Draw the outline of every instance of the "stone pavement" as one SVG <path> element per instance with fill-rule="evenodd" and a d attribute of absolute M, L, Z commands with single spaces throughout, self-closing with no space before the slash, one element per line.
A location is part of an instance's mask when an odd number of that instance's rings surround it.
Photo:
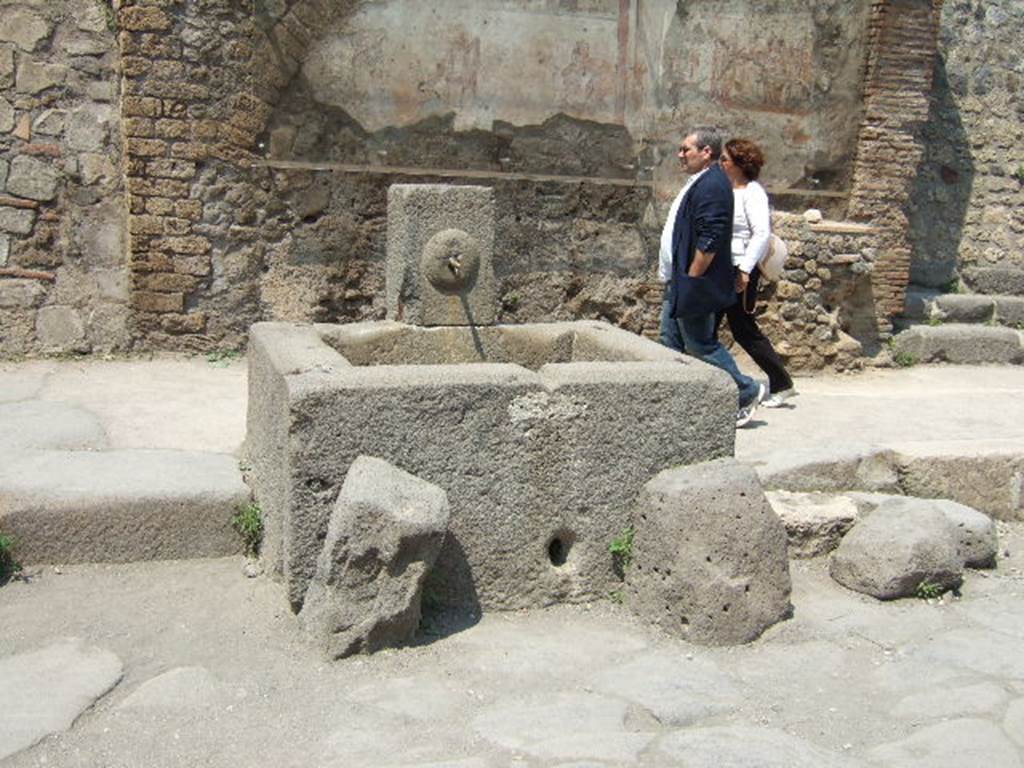
<path fill-rule="evenodd" d="M 232 766 L 249 765 L 437 768 L 634 766 L 907 766 L 913 768 L 978 765 L 1015 768 L 1024 763 L 1024 525 L 1003 523 L 998 569 L 968 572 L 960 599 L 882 603 L 845 590 L 828 578 L 826 560 L 792 561 L 794 616 L 746 647 L 710 648 L 686 645 L 639 624 L 615 601 L 430 624 L 415 647 L 328 664 L 302 638 L 279 585 L 265 578 L 245 579 L 242 558 L 28 567 L 28 578 L 0 587 L 0 766 Z M 783 465 L 805 482 L 830 460 L 882 449 L 967 459 L 1024 451 L 1024 371 L 1007 367 L 924 367 L 801 380 L 795 408 L 760 412 L 754 427 L 737 434 L 737 454 L 769 475 Z M 0 468 L 47 445 L 49 450 L 198 452 L 233 460 L 244 433 L 245 374 L 243 365 L 177 360 L 0 363 Z M 0 474 L 0 505 L 7 499 L 9 475 Z"/>

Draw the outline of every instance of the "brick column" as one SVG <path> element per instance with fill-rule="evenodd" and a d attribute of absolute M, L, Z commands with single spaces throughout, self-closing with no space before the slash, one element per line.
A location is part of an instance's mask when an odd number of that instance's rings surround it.
<path fill-rule="evenodd" d="M 217 345 L 219 340 L 205 337 L 207 313 L 197 307 L 212 278 L 212 254 L 219 229 L 206 222 L 198 182 L 202 168 L 212 162 L 247 164 L 257 131 L 261 130 L 270 109 L 252 96 L 241 62 L 252 56 L 241 41 L 235 50 L 220 50 L 225 44 L 211 46 L 209 39 L 196 39 L 195 26 L 187 25 L 190 3 L 185 0 L 122 0 L 118 15 L 122 76 L 122 119 L 128 199 L 129 264 L 135 337 L 147 348 L 200 350 Z"/>
<path fill-rule="evenodd" d="M 909 276 L 911 251 L 905 206 L 923 154 L 919 133 L 928 116 L 942 0 L 874 0 L 871 11 L 867 63 L 864 87 L 864 118 L 859 132 L 848 217 L 853 220 L 871 223 L 878 228 L 878 251 L 872 279 L 879 330 L 885 334 L 891 332 L 891 317 L 901 312 Z"/>

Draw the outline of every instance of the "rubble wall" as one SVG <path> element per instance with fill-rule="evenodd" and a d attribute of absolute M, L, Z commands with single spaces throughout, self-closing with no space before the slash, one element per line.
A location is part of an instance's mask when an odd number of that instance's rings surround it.
<path fill-rule="evenodd" d="M 68 0 L 58 3 L 39 0 L 0 3 L 0 278 L 0 355 L 124 350 L 131 343 L 128 322 L 129 291 L 124 236 L 125 205 L 117 71 L 119 57 L 115 37 L 115 17 L 110 7 L 96 0 Z"/>
<path fill-rule="evenodd" d="M 938 56 L 935 62 L 935 87 L 924 132 L 925 155 L 916 180 L 909 211 L 911 238 L 914 244 L 911 277 L 913 284 L 947 290 L 962 279 L 965 289 L 983 293 L 1024 293 L 1024 74 L 1019 43 L 1024 24 L 1024 6 L 1014 0 L 973 0 L 966 2 L 948 2 L 943 6 Z"/>

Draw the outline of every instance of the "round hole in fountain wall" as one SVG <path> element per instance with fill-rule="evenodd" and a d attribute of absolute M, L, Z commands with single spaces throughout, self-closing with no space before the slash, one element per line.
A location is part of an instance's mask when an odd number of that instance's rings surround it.
<path fill-rule="evenodd" d="M 547 548 L 548 557 L 551 564 L 556 567 L 564 566 L 568 560 L 571 549 L 575 541 L 575 534 L 567 530 L 559 530 L 553 534 L 548 543 Z"/>

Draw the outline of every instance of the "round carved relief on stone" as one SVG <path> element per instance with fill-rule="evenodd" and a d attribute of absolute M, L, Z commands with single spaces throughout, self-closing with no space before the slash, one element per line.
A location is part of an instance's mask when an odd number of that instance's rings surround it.
<path fill-rule="evenodd" d="M 476 238 L 461 230 L 451 228 L 439 231 L 429 239 L 423 249 L 420 266 L 422 274 L 435 289 L 446 294 L 465 294 L 474 286 L 480 265 L 480 246 Z"/>

